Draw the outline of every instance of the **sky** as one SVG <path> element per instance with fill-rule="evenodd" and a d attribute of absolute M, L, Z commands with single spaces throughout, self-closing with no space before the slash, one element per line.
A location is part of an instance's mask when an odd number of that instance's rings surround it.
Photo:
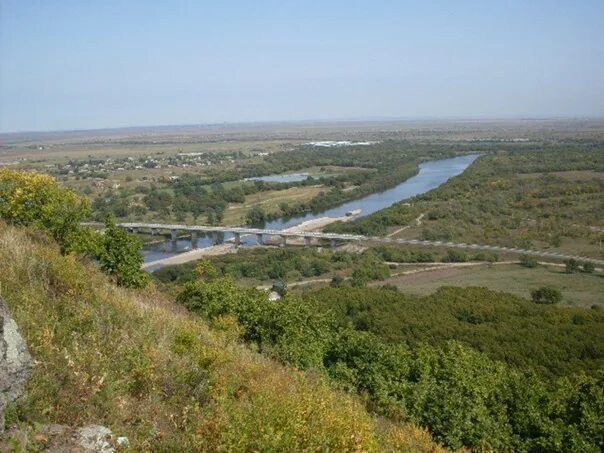
<path fill-rule="evenodd" d="M 369 119 L 580 117 L 604 117 L 604 0 L 545 1 L 537 0 L 446 1 L 264 0 L 235 1 L 121 0 L 0 0 L 0 132 L 86 129 L 131 126 L 270 121 Z"/>

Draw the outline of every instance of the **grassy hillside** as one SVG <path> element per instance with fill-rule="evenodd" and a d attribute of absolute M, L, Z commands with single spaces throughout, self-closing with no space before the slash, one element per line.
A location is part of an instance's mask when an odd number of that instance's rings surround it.
<path fill-rule="evenodd" d="M 58 423 L 76 426 L 91 423 L 107 425 L 115 434 L 128 436 L 133 451 L 268 451 L 439 451 L 426 431 L 410 426 L 375 420 L 355 398 L 335 390 L 318 374 L 300 372 L 280 365 L 236 343 L 237 328 L 229 318 L 219 318 L 213 330 L 200 318 L 188 314 L 152 289 L 137 292 L 116 287 L 91 264 L 82 264 L 72 255 L 63 257 L 54 243 L 42 236 L 0 224 L 0 296 L 7 301 L 36 361 L 34 372 L 21 402 L 9 408 L 8 425 L 32 427 L 37 423 Z"/>

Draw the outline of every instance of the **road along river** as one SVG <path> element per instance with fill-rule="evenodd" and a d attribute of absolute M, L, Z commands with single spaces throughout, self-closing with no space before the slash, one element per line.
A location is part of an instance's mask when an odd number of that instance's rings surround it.
<path fill-rule="evenodd" d="M 418 174 L 390 189 L 354 200 L 324 211 L 286 219 L 279 219 L 266 223 L 265 229 L 280 230 L 291 228 L 303 222 L 307 222 L 325 217 L 340 217 L 345 216 L 347 212 L 361 210 L 355 218 L 371 214 L 402 200 L 427 192 L 441 185 L 451 178 L 460 174 L 480 155 L 473 154 L 452 158 L 425 162 L 419 165 L 419 170 Z M 144 249 L 145 262 L 155 261 L 191 250 L 191 243 L 189 239 L 183 238 L 173 242 L 169 240 L 147 245 Z M 197 248 L 204 248 L 213 245 L 213 240 L 211 236 L 200 236 L 197 241 Z M 241 245 L 256 245 L 256 238 L 243 236 L 241 240 Z M 218 242 L 228 241 L 231 237 L 227 234 L 218 237 Z"/>

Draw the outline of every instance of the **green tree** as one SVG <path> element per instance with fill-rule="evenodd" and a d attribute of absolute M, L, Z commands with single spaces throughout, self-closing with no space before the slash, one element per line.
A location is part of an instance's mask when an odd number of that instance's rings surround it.
<path fill-rule="evenodd" d="M 262 225 L 266 222 L 267 218 L 266 214 L 263 208 L 259 206 L 253 206 L 248 212 L 246 216 L 246 224 L 251 225 L 257 226 L 258 225 Z"/>
<path fill-rule="evenodd" d="M 562 298 L 560 291 L 554 288 L 548 287 L 542 287 L 531 291 L 531 297 L 533 301 L 538 304 L 555 304 L 560 302 Z"/>
<path fill-rule="evenodd" d="M 579 264 L 576 260 L 571 258 L 571 259 L 565 261 L 565 265 L 566 265 L 565 269 L 566 273 L 573 273 L 578 271 L 579 269 Z"/>
<path fill-rule="evenodd" d="M 593 273 L 595 270 L 595 265 L 591 262 L 585 262 L 584 264 L 583 262 L 582 268 L 583 272 L 588 273 Z"/>
<path fill-rule="evenodd" d="M 195 268 L 196 273 L 200 279 L 205 281 L 212 280 L 218 277 L 219 273 L 218 269 L 215 266 L 210 260 L 206 259 L 201 259 L 198 263 Z"/>
<path fill-rule="evenodd" d="M 108 217 L 106 221 L 106 226 L 102 239 L 98 257 L 101 269 L 115 277 L 119 285 L 136 288 L 144 287 L 148 283 L 149 275 L 141 269 L 144 259 L 141 252 L 142 246 L 142 242 L 134 235 L 124 230 L 117 227 L 113 218 Z"/>
<path fill-rule="evenodd" d="M 534 268 L 538 266 L 538 264 L 537 260 L 533 257 L 529 255 L 522 255 L 520 259 L 520 264 L 525 267 L 530 268 Z"/>

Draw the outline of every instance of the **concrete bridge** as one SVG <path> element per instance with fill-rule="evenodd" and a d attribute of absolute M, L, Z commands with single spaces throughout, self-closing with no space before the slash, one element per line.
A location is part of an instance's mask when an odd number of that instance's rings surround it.
<path fill-rule="evenodd" d="M 193 247 L 197 244 L 197 236 L 201 233 L 214 235 L 215 243 L 219 232 L 233 234 L 235 246 L 239 246 L 243 235 L 255 235 L 257 244 L 264 245 L 264 236 L 273 236 L 280 237 L 282 246 L 287 245 L 287 238 L 303 238 L 305 246 L 310 246 L 313 239 L 329 241 L 332 246 L 340 242 L 367 242 L 389 244 L 398 244 L 465 249 L 518 254 L 561 260 L 573 259 L 583 262 L 589 262 L 604 267 L 604 260 L 546 251 L 514 248 L 486 245 L 420 240 L 332 233 L 295 231 L 264 229 L 241 227 L 197 226 L 173 224 L 139 223 L 119 223 L 117 226 L 133 232 L 149 232 L 153 234 L 169 232 L 173 241 L 177 239 L 180 232 L 185 232 L 190 234 Z"/>

